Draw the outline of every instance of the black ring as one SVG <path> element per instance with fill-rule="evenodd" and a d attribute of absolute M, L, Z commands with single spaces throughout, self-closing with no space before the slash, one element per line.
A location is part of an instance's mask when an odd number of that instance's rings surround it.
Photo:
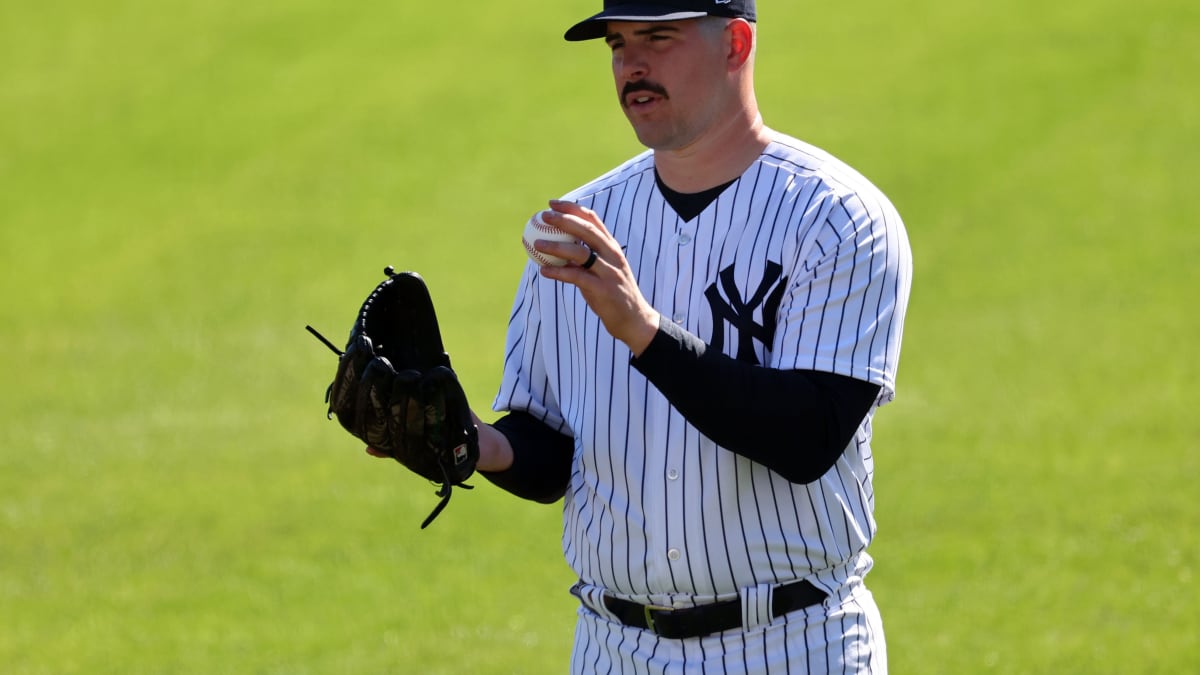
<path fill-rule="evenodd" d="M 583 269 L 587 270 L 591 268 L 595 263 L 598 258 L 597 254 L 594 250 L 590 250 L 588 259 L 580 265 Z"/>

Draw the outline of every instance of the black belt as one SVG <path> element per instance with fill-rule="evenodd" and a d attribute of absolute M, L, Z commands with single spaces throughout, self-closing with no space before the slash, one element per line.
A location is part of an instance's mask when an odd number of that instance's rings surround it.
<path fill-rule="evenodd" d="M 603 603 L 624 625 L 649 630 L 662 637 L 672 639 L 698 637 L 735 628 L 742 627 L 742 611 L 740 598 L 680 609 L 650 605 L 644 605 L 616 598 L 606 594 Z M 772 617 L 779 617 L 792 611 L 816 604 L 824 600 L 828 595 L 807 581 L 800 581 L 776 587 L 773 592 Z"/>

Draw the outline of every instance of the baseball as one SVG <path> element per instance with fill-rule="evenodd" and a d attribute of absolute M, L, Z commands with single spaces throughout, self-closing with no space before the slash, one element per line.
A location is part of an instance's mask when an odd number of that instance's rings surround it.
<path fill-rule="evenodd" d="M 567 243 L 578 243 L 577 239 L 571 235 L 543 221 L 541 215 L 545 212 L 539 211 L 532 216 L 526 225 L 522 237 L 522 242 L 526 252 L 531 259 L 540 266 L 563 266 L 567 264 L 567 260 L 559 257 L 545 254 L 534 249 L 533 242 L 539 239 Z"/>

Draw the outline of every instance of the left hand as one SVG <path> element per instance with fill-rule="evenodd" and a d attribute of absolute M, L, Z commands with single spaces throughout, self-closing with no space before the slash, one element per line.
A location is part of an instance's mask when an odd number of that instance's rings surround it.
<path fill-rule="evenodd" d="M 566 259 L 572 263 L 563 267 L 545 266 L 541 268 L 542 276 L 575 286 L 611 335 L 626 344 L 635 356 L 639 356 L 651 342 L 658 329 L 659 314 L 642 294 L 622 249 L 595 212 L 572 202 L 550 200 L 550 210 L 543 215 L 545 221 L 582 241 L 584 245 L 538 240 L 535 245 L 536 250 Z M 580 266 L 587 261 L 592 250 L 599 257 L 588 270 Z"/>

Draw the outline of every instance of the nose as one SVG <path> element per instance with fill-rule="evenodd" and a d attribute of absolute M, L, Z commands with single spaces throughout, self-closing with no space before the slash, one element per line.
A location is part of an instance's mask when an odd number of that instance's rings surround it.
<path fill-rule="evenodd" d="M 621 79 L 625 81 L 634 81 L 646 78 L 649 73 L 649 67 L 643 52 L 631 45 L 627 44 L 614 54 L 614 73 Z"/>

